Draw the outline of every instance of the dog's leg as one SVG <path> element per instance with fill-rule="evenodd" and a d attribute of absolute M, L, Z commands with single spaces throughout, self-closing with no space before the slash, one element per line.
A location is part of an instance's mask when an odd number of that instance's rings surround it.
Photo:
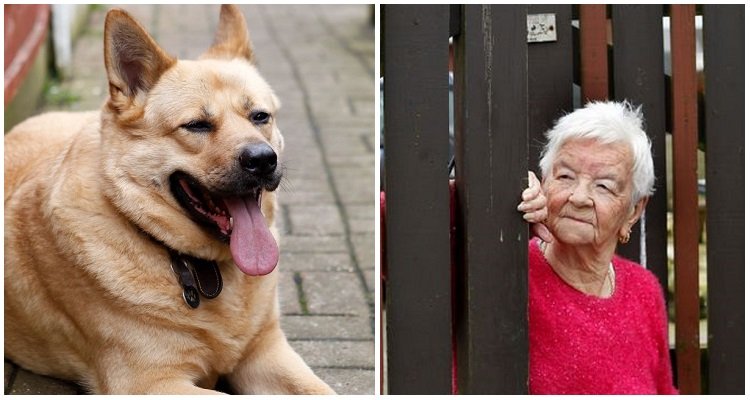
<path fill-rule="evenodd" d="M 212 395 L 225 394 L 223 393 L 212 390 L 201 388 L 188 381 L 163 381 L 149 388 L 146 394 L 184 394 L 207 395 Z"/>
<path fill-rule="evenodd" d="M 101 382 L 93 387 L 95 393 L 100 394 L 114 394 L 118 395 L 133 394 L 141 395 L 146 394 L 183 394 L 210 395 L 225 394 L 220 392 L 199 387 L 187 377 L 171 376 L 155 377 L 160 373 L 156 372 L 152 373 L 144 372 L 141 374 L 124 374 L 109 377 L 106 382 Z"/>
<path fill-rule="evenodd" d="M 183 394 L 204 395 L 213 395 L 226 394 L 217 391 L 201 388 L 189 381 L 185 380 L 177 381 L 164 381 L 154 382 L 145 386 L 142 385 L 137 382 L 130 382 L 130 387 L 126 388 L 112 388 L 112 390 L 105 390 L 100 394 L 112 394 L 119 395 L 130 394 L 141 395 L 145 394 L 150 395 L 179 395 Z"/>
<path fill-rule="evenodd" d="M 336 394 L 328 385 L 315 375 L 298 354 L 291 348 L 276 321 L 275 325 L 266 331 L 260 341 L 252 344 L 244 359 L 228 377 L 230 383 L 236 392 L 243 394 Z"/>

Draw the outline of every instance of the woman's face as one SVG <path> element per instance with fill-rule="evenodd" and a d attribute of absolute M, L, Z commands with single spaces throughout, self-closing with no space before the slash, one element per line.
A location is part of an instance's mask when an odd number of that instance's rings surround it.
<path fill-rule="evenodd" d="M 636 207 L 631 207 L 633 154 L 631 148 L 625 143 L 602 144 L 592 139 L 572 139 L 564 143 L 552 165 L 551 176 L 546 177 L 543 184 L 548 202 L 548 217 L 547 226 L 557 239 L 564 243 L 572 245 L 592 245 L 596 247 L 615 244 L 619 235 L 626 233 L 637 220 L 646 202 L 640 201 Z"/>

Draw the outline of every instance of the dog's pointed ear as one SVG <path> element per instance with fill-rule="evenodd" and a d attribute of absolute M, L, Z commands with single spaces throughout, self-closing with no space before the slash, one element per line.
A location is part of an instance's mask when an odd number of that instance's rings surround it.
<path fill-rule="evenodd" d="M 254 63 L 254 56 L 252 46 L 244 16 L 238 7 L 234 5 L 222 5 L 221 7 L 219 23 L 212 46 L 200 57 L 203 58 L 213 58 L 226 59 L 243 58 Z"/>
<path fill-rule="evenodd" d="M 148 92 L 157 81 L 162 74 L 174 64 L 176 60 L 163 51 L 142 26 L 125 11 L 117 9 L 109 10 L 106 16 L 104 38 L 104 51 L 105 65 L 109 81 L 110 95 L 114 99 L 122 95 L 132 99 L 140 92 Z"/>

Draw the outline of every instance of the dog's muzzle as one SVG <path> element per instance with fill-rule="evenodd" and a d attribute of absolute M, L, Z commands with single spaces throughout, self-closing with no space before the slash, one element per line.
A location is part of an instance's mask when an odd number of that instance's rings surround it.
<path fill-rule="evenodd" d="M 274 191 L 280 183 L 282 174 L 276 153 L 267 143 L 246 144 L 239 153 L 234 164 L 223 176 L 223 181 L 212 181 L 210 187 L 201 183 L 197 177 L 182 171 L 175 171 L 170 177 L 170 186 L 173 194 L 178 202 L 198 225 L 212 233 L 221 241 L 229 244 L 234 261 L 243 272 L 250 275 L 264 275 L 271 272 L 278 261 L 278 248 L 261 211 L 263 191 Z"/>

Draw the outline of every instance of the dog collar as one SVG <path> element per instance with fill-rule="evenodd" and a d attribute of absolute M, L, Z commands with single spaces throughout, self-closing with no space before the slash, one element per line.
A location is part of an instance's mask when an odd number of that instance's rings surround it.
<path fill-rule="evenodd" d="M 218 264 L 214 261 L 200 259 L 169 249 L 171 260 L 171 267 L 178 279 L 178 281 L 183 290 L 183 298 L 190 308 L 197 308 L 200 304 L 200 295 L 208 299 L 212 299 L 218 296 L 222 289 L 223 283 Z"/>

